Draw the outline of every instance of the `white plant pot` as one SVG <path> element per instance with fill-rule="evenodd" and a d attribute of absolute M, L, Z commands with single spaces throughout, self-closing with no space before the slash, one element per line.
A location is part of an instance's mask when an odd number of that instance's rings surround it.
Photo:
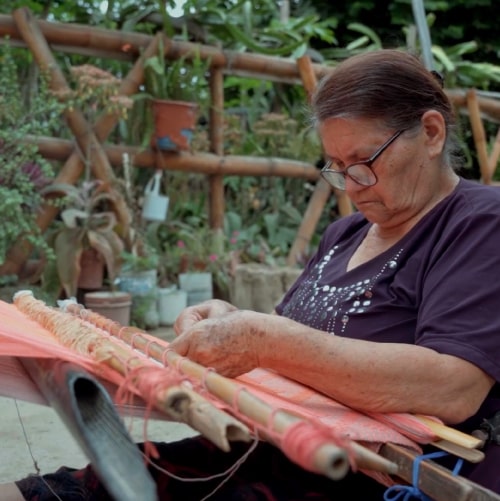
<path fill-rule="evenodd" d="M 179 283 L 180 289 L 184 290 L 188 293 L 187 302 L 187 306 L 198 304 L 206 300 L 212 299 L 213 293 L 212 274 L 209 272 L 192 272 L 190 273 L 185 273 L 179 274 Z"/>
<path fill-rule="evenodd" d="M 178 316 L 187 305 L 188 294 L 185 290 L 179 289 L 175 286 L 168 288 L 160 288 L 158 291 L 158 300 L 157 298 L 160 325 L 170 326 L 174 324 Z"/>

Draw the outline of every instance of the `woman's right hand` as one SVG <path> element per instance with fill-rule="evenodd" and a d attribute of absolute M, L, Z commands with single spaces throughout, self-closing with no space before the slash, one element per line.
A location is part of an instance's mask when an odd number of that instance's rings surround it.
<path fill-rule="evenodd" d="M 190 306 L 184 309 L 180 314 L 173 325 L 174 331 L 177 336 L 190 328 L 200 321 L 206 319 L 219 317 L 224 315 L 229 312 L 236 311 L 236 307 L 228 302 L 216 299 L 211 299 L 196 305 Z"/>

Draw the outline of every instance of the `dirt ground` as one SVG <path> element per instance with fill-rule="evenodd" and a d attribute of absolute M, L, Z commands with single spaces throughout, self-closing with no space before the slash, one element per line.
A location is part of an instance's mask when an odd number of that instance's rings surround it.
<path fill-rule="evenodd" d="M 0 483 L 14 480 L 32 473 L 37 473 L 37 468 L 42 473 L 46 473 L 56 470 L 59 466 L 64 465 L 78 468 L 85 465 L 88 461 L 81 449 L 55 411 L 49 407 L 8 398 L 0 397 Z M 193 430 L 185 424 L 162 421 L 149 421 L 147 427 L 147 435 L 150 440 L 170 441 L 196 434 Z M 143 419 L 126 417 L 124 421 L 126 426 L 134 440 L 141 442 L 144 438 Z M 151 333 L 170 340 L 172 333 L 171 329 L 161 328 Z"/>

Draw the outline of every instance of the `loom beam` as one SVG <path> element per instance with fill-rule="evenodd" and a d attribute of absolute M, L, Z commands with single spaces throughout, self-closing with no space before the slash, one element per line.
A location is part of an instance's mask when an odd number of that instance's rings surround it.
<path fill-rule="evenodd" d="M 435 501 L 500 501 L 500 496 L 493 492 L 463 477 L 453 475 L 451 471 L 431 460 L 425 460 L 420 463 L 418 485 L 419 490 Z M 398 445 L 392 444 L 384 444 L 381 449 L 380 454 L 384 457 L 398 465 L 399 471 L 398 476 L 409 484 L 412 485 L 414 463 L 416 456 L 415 452 Z"/>
<path fill-rule="evenodd" d="M 119 416 L 109 395 L 103 386 L 94 378 L 82 369 L 70 363 L 55 359 L 21 358 L 21 362 L 33 380 L 50 404 L 56 411 L 91 463 L 96 473 L 111 496 L 118 501 L 157 501 L 156 485 L 146 468 L 144 461 L 139 450 L 132 440 Z"/>

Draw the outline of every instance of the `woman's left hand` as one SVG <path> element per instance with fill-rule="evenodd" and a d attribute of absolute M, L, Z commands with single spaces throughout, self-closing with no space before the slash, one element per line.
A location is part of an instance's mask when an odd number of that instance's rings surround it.
<path fill-rule="evenodd" d="M 259 362 L 258 351 L 259 339 L 262 334 L 258 327 L 258 317 L 263 314 L 248 311 L 236 310 L 220 317 L 201 320 L 179 335 L 175 340 L 170 343 L 170 347 L 179 354 L 206 367 L 215 369 L 219 374 L 229 377 L 234 377 L 247 372 L 257 367 Z"/>

